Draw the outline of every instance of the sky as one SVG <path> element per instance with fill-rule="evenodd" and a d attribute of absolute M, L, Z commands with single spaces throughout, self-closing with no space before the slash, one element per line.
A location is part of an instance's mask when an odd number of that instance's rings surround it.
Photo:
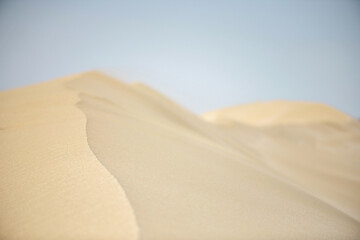
<path fill-rule="evenodd" d="M 0 90 L 10 89 L 93 69 L 101 70 L 124 81 L 140 81 L 156 89 L 193 112 L 200 113 L 223 107 L 257 101 L 278 100 L 297 100 L 321 102 L 332 106 L 354 117 L 360 118 L 360 1 L 337 0 L 253 0 L 245 1 L 211 0 L 173 1 L 169 0 L 133 1 L 76 1 L 0 0 Z"/>

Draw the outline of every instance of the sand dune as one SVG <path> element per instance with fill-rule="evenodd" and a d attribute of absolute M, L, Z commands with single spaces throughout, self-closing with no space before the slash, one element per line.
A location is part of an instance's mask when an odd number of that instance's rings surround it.
<path fill-rule="evenodd" d="M 255 126 L 264 126 L 286 124 L 294 125 L 299 124 L 301 125 L 306 124 L 330 122 L 331 123 L 339 123 L 350 122 L 352 119 L 348 116 L 328 106 L 322 104 L 309 102 L 281 101 L 268 101 L 266 102 L 259 102 L 220 109 L 203 114 L 204 118 L 209 121 L 230 120 L 237 122 Z"/>
<path fill-rule="evenodd" d="M 330 107 L 311 103 L 277 102 L 259 103 L 222 109 L 196 116 L 141 83 L 125 84 L 97 72 L 88 72 L 23 88 L 0 93 L 0 144 L 0 188 L 1 192 L 0 211 L 0 239 L 262 239 L 360 239 L 360 123 Z"/>

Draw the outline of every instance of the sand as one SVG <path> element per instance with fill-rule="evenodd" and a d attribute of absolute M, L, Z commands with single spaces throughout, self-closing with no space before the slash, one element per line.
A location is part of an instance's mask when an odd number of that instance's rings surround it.
<path fill-rule="evenodd" d="M 0 192 L 0 239 L 231 239 L 360 239 L 360 123 L 339 111 L 320 104 L 282 101 L 250 104 L 217 110 L 198 116 L 187 111 L 160 94 L 140 83 L 125 84 L 98 72 L 89 72 L 0 93 Z"/>
<path fill-rule="evenodd" d="M 284 124 L 299 125 L 319 123 L 329 122 L 332 123 L 339 123 L 339 124 L 352 121 L 350 117 L 345 114 L 338 111 L 332 107 L 317 103 L 309 102 L 283 101 L 269 101 L 265 102 L 259 102 L 220 109 L 202 114 L 203 118 L 209 121 L 214 122 L 224 120 L 228 120 L 253 126 L 267 126 Z"/>

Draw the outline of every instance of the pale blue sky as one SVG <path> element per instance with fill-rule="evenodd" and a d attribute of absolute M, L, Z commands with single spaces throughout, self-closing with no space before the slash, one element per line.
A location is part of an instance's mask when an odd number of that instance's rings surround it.
<path fill-rule="evenodd" d="M 166 1 L 72 1 L 0 0 L 0 90 L 9 89 L 91 69 L 101 69 L 127 80 L 140 80 L 162 92 L 192 111 L 198 113 L 226 106 L 255 101 L 277 99 L 316 101 L 331 105 L 355 117 L 360 117 L 360 1 L 332 0 L 281 0 L 217 1 Z"/>

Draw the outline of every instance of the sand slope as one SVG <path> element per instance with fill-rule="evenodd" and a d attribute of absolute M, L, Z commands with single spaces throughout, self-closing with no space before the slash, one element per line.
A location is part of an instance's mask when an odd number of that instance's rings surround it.
<path fill-rule="evenodd" d="M 87 144 L 85 115 L 75 105 L 79 100 L 78 93 L 69 90 L 64 87 L 65 82 L 72 80 L 76 76 L 23 88 L 0 93 L 0 141 L 1 145 L 0 162 L 0 239 L 137 239 L 137 227 L 132 209 L 122 189 L 117 182 L 96 158 Z"/>
<path fill-rule="evenodd" d="M 263 126 L 285 124 L 289 124 L 293 125 L 298 124 L 300 125 L 314 123 L 323 123 L 327 122 L 336 123 L 341 123 L 350 122 L 352 119 L 348 116 L 328 106 L 322 104 L 309 102 L 283 101 L 269 101 L 267 102 L 260 102 L 225 108 L 208 112 L 202 115 L 205 119 L 212 122 L 225 119 L 254 126 Z"/>
<path fill-rule="evenodd" d="M 269 103 L 266 112 L 256 104 L 245 108 L 235 107 L 206 114 L 203 119 L 190 113 L 151 89 L 141 84 L 123 84 L 97 72 L 90 72 L 15 90 L 0 93 L 0 136 L 1 140 L 0 181 L 1 198 L 0 207 L 0 236 L 5 239 L 360 239 L 359 179 L 360 163 L 360 124 L 347 116 L 325 106 L 295 103 Z"/>

